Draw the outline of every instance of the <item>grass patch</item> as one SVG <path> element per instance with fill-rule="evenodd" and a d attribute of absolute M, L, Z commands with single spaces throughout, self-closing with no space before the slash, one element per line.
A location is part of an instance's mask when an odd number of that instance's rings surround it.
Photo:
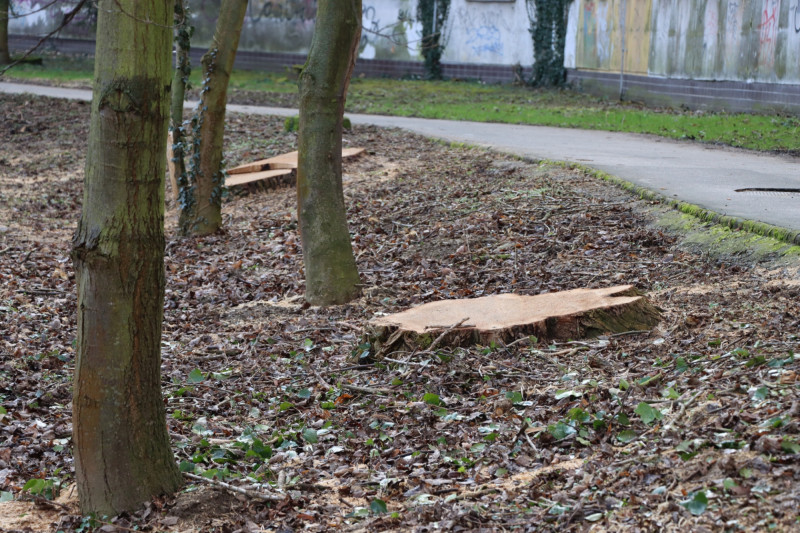
<path fill-rule="evenodd" d="M 487 85 L 478 82 L 401 80 L 372 78 L 357 78 L 352 81 L 348 97 L 347 112 L 472 121 L 552 126 L 623 132 L 652 134 L 675 139 L 683 139 L 722 144 L 761 151 L 772 151 L 800 154 L 800 119 L 790 116 L 696 112 L 663 108 L 649 109 L 635 103 L 608 100 L 566 89 L 556 90 L 542 90 L 506 85 Z M 43 66 L 23 65 L 15 68 L 2 77 L 57 82 L 92 82 L 92 58 L 57 56 L 45 56 Z M 263 104 L 270 105 L 270 94 L 274 94 L 276 102 L 286 104 L 286 95 L 294 95 L 298 88 L 291 72 L 278 74 L 253 71 L 234 71 L 230 82 L 232 90 L 263 92 Z M 195 87 L 200 85 L 200 71 L 196 67 L 191 78 Z"/>

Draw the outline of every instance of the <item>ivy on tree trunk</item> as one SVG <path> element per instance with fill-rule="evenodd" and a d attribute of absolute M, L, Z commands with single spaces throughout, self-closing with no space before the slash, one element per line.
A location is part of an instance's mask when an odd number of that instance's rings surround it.
<path fill-rule="evenodd" d="M 347 223 L 342 181 L 342 123 L 347 90 L 355 63 L 361 30 L 362 6 L 361 0 L 319 0 L 315 29 L 309 54 L 299 79 L 300 96 L 299 155 L 297 175 L 298 218 L 302 244 L 306 279 L 306 300 L 313 305 L 329 305 L 345 303 L 360 295 L 360 281 L 354 257 Z"/>
<path fill-rule="evenodd" d="M 426 72 L 429 79 L 442 79 L 441 57 L 444 50 L 444 45 L 442 37 L 449 10 L 450 0 L 418 0 L 417 9 L 417 19 L 422 25 L 421 51 L 424 58 Z"/>
<path fill-rule="evenodd" d="M 536 86 L 560 86 L 566 81 L 566 72 L 564 66 L 564 53 L 566 36 L 568 11 L 572 0 L 527 0 L 530 9 L 535 14 L 531 18 L 531 27 L 530 32 L 532 36 L 534 49 L 534 62 L 531 83 Z"/>
<path fill-rule="evenodd" d="M 172 81 L 171 106 L 171 116 L 170 129 L 172 133 L 172 143 L 173 161 L 175 165 L 175 174 L 180 182 L 186 183 L 185 148 L 186 132 L 183 119 L 185 93 L 189 83 L 189 77 L 191 73 L 191 65 L 189 55 L 191 38 L 193 29 L 189 22 L 188 10 L 184 0 L 175 0 L 174 9 L 175 35 L 176 64 Z"/>
<path fill-rule="evenodd" d="M 215 232 L 221 225 L 221 203 L 225 175 L 223 167 L 223 144 L 227 89 L 234 62 L 248 0 L 222 0 L 214 36 L 210 49 L 202 58 L 203 83 L 198 110 L 191 124 L 194 135 L 188 173 L 178 180 L 181 212 L 179 224 L 183 235 L 206 235 Z"/>
<path fill-rule="evenodd" d="M 164 183 L 170 83 L 171 4 L 152 0 L 100 0 L 92 109 L 85 175 L 83 207 L 72 250 L 78 289 L 78 343 L 73 398 L 73 435 L 76 477 L 82 512 L 109 516 L 136 509 L 156 495 L 175 492 L 182 481 L 172 453 L 166 425 L 160 378 L 164 282 Z"/>

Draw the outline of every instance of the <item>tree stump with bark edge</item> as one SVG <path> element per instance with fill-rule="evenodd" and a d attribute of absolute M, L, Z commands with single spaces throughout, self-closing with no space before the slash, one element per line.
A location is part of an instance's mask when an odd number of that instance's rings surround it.
<path fill-rule="evenodd" d="M 429 348 L 433 342 L 443 335 L 437 346 L 459 346 L 505 344 L 526 336 L 534 336 L 541 340 L 570 340 L 593 337 L 607 333 L 648 330 L 660 321 L 660 310 L 654 306 L 631 285 L 599 289 L 581 289 L 530 296 L 505 294 L 469 299 L 442 300 L 421 305 L 396 314 L 378 317 L 369 322 L 365 337 L 372 345 L 375 353 L 384 354 L 403 349 L 416 350 Z"/>

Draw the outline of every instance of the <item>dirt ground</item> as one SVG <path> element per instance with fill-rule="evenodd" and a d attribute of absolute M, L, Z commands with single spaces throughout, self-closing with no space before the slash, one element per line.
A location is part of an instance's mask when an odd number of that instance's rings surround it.
<path fill-rule="evenodd" d="M 75 348 L 75 283 L 69 255 L 71 236 L 79 216 L 89 111 L 88 104 L 6 95 L 0 101 L 0 421 L 0 500 L 0 529 L 8 531 L 217 531 L 564 531 L 790 531 L 799 528 L 798 348 L 800 277 L 793 259 L 759 264 L 687 250 L 681 236 L 652 224 L 654 206 L 577 170 L 519 160 L 485 150 L 448 146 L 395 130 L 359 126 L 345 135 L 345 146 L 365 146 L 367 155 L 345 163 L 345 190 L 356 257 L 364 284 L 363 297 L 347 305 L 325 309 L 303 306 L 303 270 L 292 189 L 231 191 L 224 202 L 224 231 L 208 238 L 184 239 L 175 234 L 176 206 L 167 203 L 166 289 L 162 376 L 169 427 L 177 460 L 184 471 L 250 491 L 250 496 L 187 476 L 184 492 L 145 503 L 139 511 L 119 517 L 80 517 L 72 489 L 70 400 Z M 367 319 L 433 300 L 511 292 L 529 294 L 632 283 L 663 311 L 663 322 L 653 330 L 556 344 L 528 338 L 511 345 L 399 352 L 373 362 L 361 338 Z M 230 166 L 295 148 L 296 134 L 284 132 L 280 119 L 231 115 L 226 136 Z"/>

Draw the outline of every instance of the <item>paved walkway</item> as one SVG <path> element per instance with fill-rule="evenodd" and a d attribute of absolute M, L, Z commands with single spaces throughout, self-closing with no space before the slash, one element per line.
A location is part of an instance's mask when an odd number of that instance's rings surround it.
<path fill-rule="evenodd" d="M 800 232 L 800 158 L 770 155 L 687 142 L 674 141 L 653 136 L 573 129 L 367 115 L 346 114 L 353 123 L 403 128 L 426 136 L 490 147 L 502 151 L 533 158 L 575 162 L 597 169 L 667 197 L 693 204 L 722 215 L 769 224 Z M 0 83 L 0 93 L 17 93 L 26 92 L 55 97 L 90 100 L 90 91 L 6 83 Z M 294 109 L 229 105 L 228 110 L 236 112 L 285 116 L 297 114 Z M 736 192 L 748 188 L 795 189 L 796 193 L 778 192 Z"/>

